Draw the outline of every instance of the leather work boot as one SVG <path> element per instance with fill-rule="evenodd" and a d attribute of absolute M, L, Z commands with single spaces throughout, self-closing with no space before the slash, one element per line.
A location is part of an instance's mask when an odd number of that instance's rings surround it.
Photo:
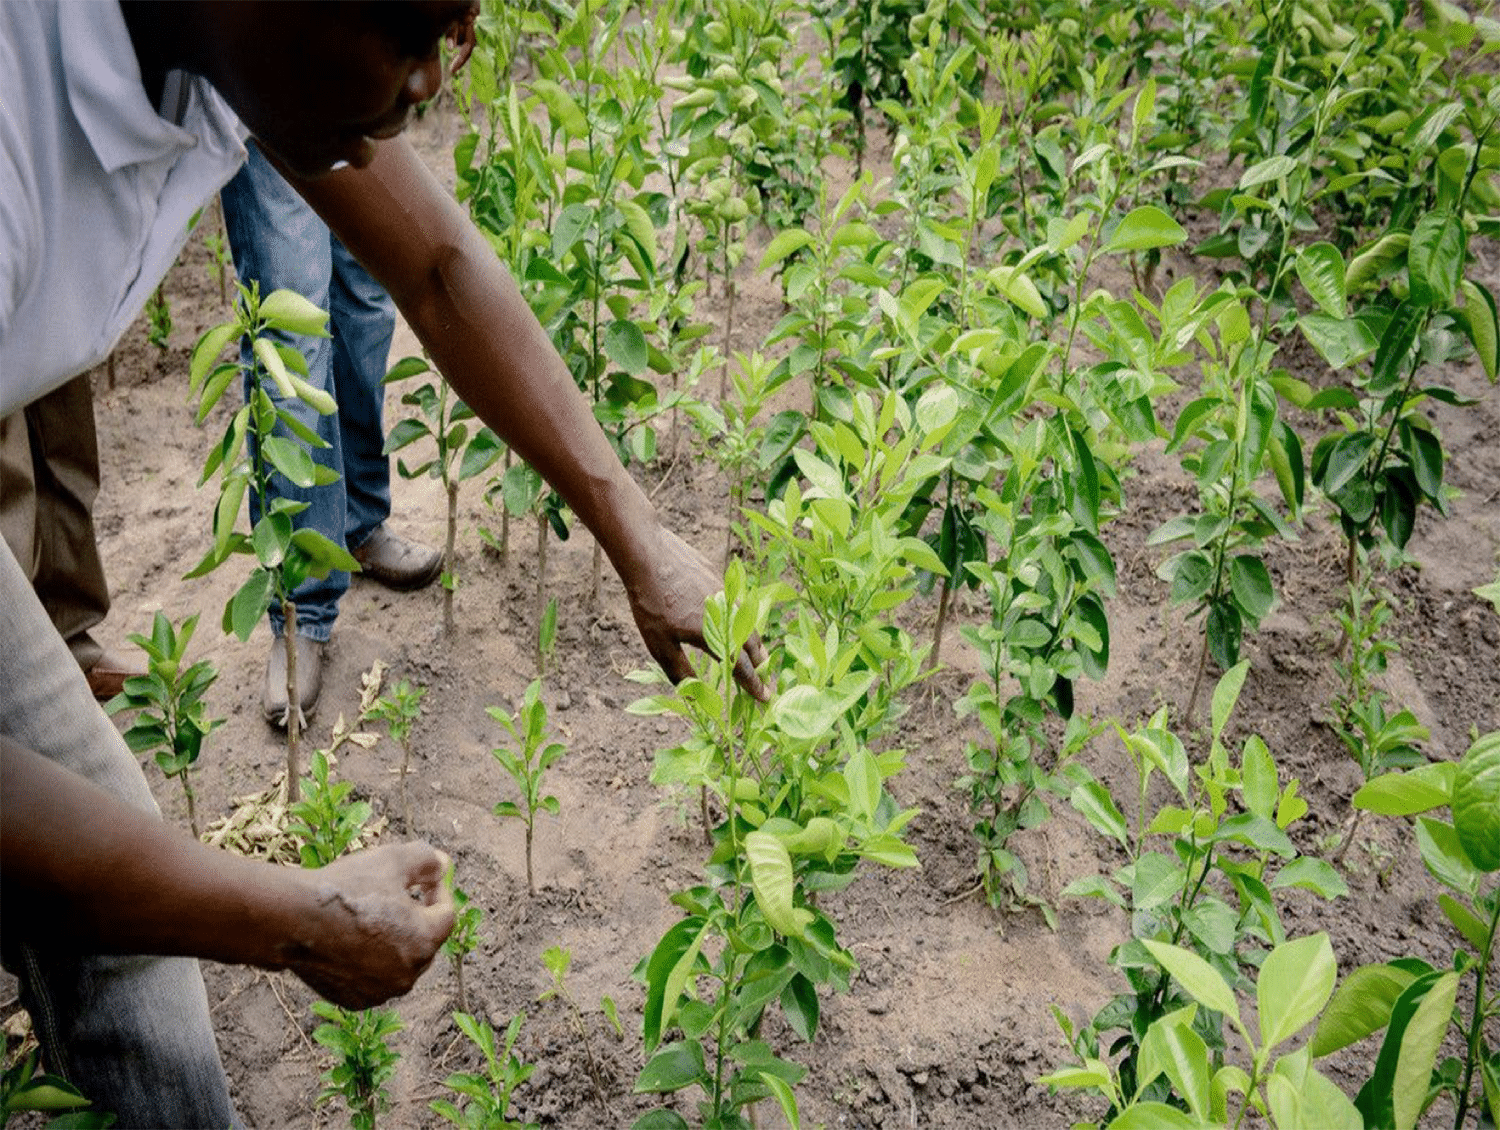
<path fill-rule="evenodd" d="M 394 590 L 409 591 L 426 587 L 439 577 L 442 565 L 442 552 L 394 535 L 386 524 L 382 524 L 356 549 L 351 550 L 351 554 L 360 565 L 364 575 Z"/>
<path fill-rule="evenodd" d="M 123 692 L 123 683 L 129 678 L 147 674 L 142 663 L 127 658 L 106 649 L 100 657 L 85 673 L 90 690 L 96 700 L 104 702 Z"/>
<path fill-rule="evenodd" d="M 302 728 L 314 713 L 321 690 L 323 654 L 324 644 L 298 634 L 295 639 L 297 665 L 297 683 Z M 288 705 L 286 689 L 287 669 L 284 638 L 274 638 L 268 658 L 262 704 L 265 720 L 277 728 L 285 728 L 288 720 Z"/>

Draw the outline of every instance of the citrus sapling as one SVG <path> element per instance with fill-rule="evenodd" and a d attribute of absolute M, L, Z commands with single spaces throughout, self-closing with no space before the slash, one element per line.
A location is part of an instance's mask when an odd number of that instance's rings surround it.
<path fill-rule="evenodd" d="M 356 1130 L 374 1130 L 378 1114 L 389 1108 L 390 1098 L 387 1086 L 395 1072 L 401 1054 L 389 1047 L 388 1038 L 404 1028 L 396 1013 L 388 1010 L 347 1010 L 322 1000 L 313 1002 L 312 1011 L 326 1022 L 314 1029 L 312 1038 L 337 1056 L 335 1063 L 322 1077 L 324 1086 L 315 1100 L 318 1104 L 341 1098 L 349 1111 L 351 1126 Z"/>
<path fill-rule="evenodd" d="M 311 776 L 303 782 L 302 799 L 288 807 L 289 829 L 302 840 L 299 855 L 302 866 L 312 868 L 326 866 L 350 850 L 360 838 L 372 814 L 369 802 L 349 799 L 354 787 L 350 781 L 330 781 L 330 758 L 323 750 L 317 750 L 311 757 Z"/>
<path fill-rule="evenodd" d="M 467 892 L 456 883 L 453 869 L 449 870 L 446 881 L 453 895 L 455 910 L 455 925 L 442 947 L 442 952 L 448 957 L 454 971 L 457 1005 L 460 1012 L 465 1012 L 468 1008 L 464 977 L 464 958 L 477 948 L 480 942 L 479 928 L 484 917 L 482 908 L 473 902 Z"/>
<path fill-rule="evenodd" d="M 588 1027 L 583 1014 L 565 983 L 566 976 L 571 964 L 571 952 L 560 946 L 551 946 L 543 953 L 542 960 L 552 978 L 552 986 L 539 995 L 537 1003 L 544 1003 L 555 998 L 560 999 L 566 1006 L 583 1048 L 596 1099 L 602 1109 L 608 1109 L 607 1097 L 593 1051 Z"/>
<path fill-rule="evenodd" d="M 107 703 L 104 709 L 112 715 L 131 708 L 138 712 L 123 738 L 133 753 L 151 753 L 165 776 L 179 780 L 187 805 L 189 824 L 196 839 L 200 837 L 195 794 L 189 777 L 199 758 L 204 738 L 225 720 L 208 718 L 204 696 L 217 678 L 219 672 L 206 660 L 184 667 L 184 657 L 198 622 L 197 614 L 188 617 L 178 629 L 159 611 L 155 614 L 150 638 L 132 633 L 129 640 L 147 654 L 148 673 L 126 679 L 121 693 Z"/>
<path fill-rule="evenodd" d="M 504 447 L 489 427 L 479 427 L 471 437 L 468 422 L 476 418 L 472 410 L 454 395 L 448 383 L 433 371 L 425 358 L 409 357 L 395 363 L 382 382 L 388 385 L 431 372 L 435 378 L 402 395 L 401 403 L 418 408 L 418 415 L 400 420 L 392 429 L 382 450 L 386 454 L 397 452 L 420 440 L 429 438 L 435 447 L 431 457 L 413 467 L 398 458 L 397 469 L 403 478 L 414 479 L 426 473 L 442 482 L 447 500 L 447 522 L 441 582 L 444 592 L 443 624 L 446 637 L 451 641 L 456 636 L 453 603 L 458 583 L 456 549 L 458 498 L 461 482 L 484 472 L 498 460 Z"/>
<path fill-rule="evenodd" d="M 515 749 L 500 747 L 492 749 L 492 754 L 514 781 L 521 796 L 521 802 L 501 801 L 492 809 L 497 817 L 521 819 L 525 828 L 525 850 L 528 893 L 534 896 L 536 891 L 533 870 L 533 841 L 536 815 L 540 810 L 558 815 L 559 803 L 556 797 L 542 793 L 544 775 L 548 768 L 567 752 L 565 745 L 551 738 L 547 722 L 547 709 L 541 697 L 542 682 L 535 678 L 527 687 L 520 705 L 514 713 L 508 713 L 497 707 L 486 707 L 488 715 L 503 726 L 517 744 Z"/>
<path fill-rule="evenodd" d="M 536 1124 L 511 1119 L 509 1112 L 513 1092 L 530 1078 L 536 1067 L 523 1062 L 514 1048 L 526 1016 L 524 1012 L 513 1017 L 505 1031 L 502 1044 L 497 1047 L 496 1035 L 489 1023 L 460 1010 L 453 1014 L 454 1023 L 483 1056 L 484 1072 L 455 1072 L 444 1079 L 443 1086 L 454 1093 L 458 1100 L 438 1099 L 429 1103 L 432 1111 L 454 1125 L 471 1130 L 536 1130 Z"/>
<path fill-rule="evenodd" d="M 361 721 L 375 720 L 385 722 L 391 739 L 401 747 L 403 756 L 400 771 L 400 789 L 405 825 L 408 832 L 412 830 L 412 818 L 407 786 L 407 779 L 411 757 L 412 730 L 415 722 L 422 712 L 422 702 L 428 689 L 424 686 L 413 686 L 407 679 L 402 679 L 388 692 L 363 711 Z"/>
<path fill-rule="evenodd" d="M 331 395 L 306 383 L 307 364 L 298 350 L 271 335 L 326 335 L 327 314 L 294 292 L 279 290 L 262 299 L 257 285 L 239 287 L 233 318 L 208 328 L 194 347 L 190 367 L 190 388 L 198 399 L 196 421 L 200 426 L 237 378 L 246 383 L 245 403 L 232 417 L 219 443 L 209 451 L 200 483 L 219 473 L 221 489 L 213 518 L 213 546 L 186 578 L 205 576 L 237 554 L 255 558 L 250 575 L 225 605 L 222 627 L 246 641 L 273 601 L 281 608 L 287 675 L 287 741 L 286 782 L 288 803 L 295 802 L 300 775 L 300 735 L 305 723 L 297 690 L 295 589 L 308 577 L 325 577 L 335 569 L 358 571 L 359 566 L 347 549 L 312 529 L 294 529 L 293 518 L 309 505 L 280 495 L 276 475 L 302 489 L 335 483 L 338 473 L 316 461 L 310 451 L 328 447 L 303 417 L 309 412 L 327 416 L 338 409 Z M 247 495 L 258 518 L 248 534 L 235 528 Z M 217 363 L 223 349 L 240 340 L 248 343 L 234 362 Z"/>

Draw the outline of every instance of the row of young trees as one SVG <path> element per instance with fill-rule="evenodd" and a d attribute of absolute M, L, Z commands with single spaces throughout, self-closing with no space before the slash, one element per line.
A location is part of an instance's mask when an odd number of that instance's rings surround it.
<path fill-rule="evenodd" d="M 809 1042 L 819 1029 L 820 993 L 848 986 L 854 958 L 838 941 L 834 896 L 868 862 L 909 867 L 899 722 L 914 687 L 938 667 L 954 621 L 985 672 L 956 705 L 971 734 L 954 775 L 973 808 L 978 888 L 995 908 L 1039 905 L 1010 839 L 1065 800 L 1126 857 L 1124 866 L 1069 888 L 1129 910 L 1132 936 L 1113 954 L 1130 988 L 1084 1027 L 1063 1026 L 1080 1064 L 1046 1080 L 1099 1093 L 1111 1125 L 1206 1125 L 1262 1113 L 1275 1124 L 1412 1125 L 1437 1093 L 1451 1092 L 1460 1127 L 1476 1103 L 1500 1106 L 1500 1069 L 1484 1041 L 1496 925 L 1500 774 L 1493 734 L 1430 761 L 1421 726 L 1380 688 L 1391 619 L 1379 578 L 1402 565 L 1420 512 L 1447 510 L 1446 455 L 1429 408 L 1467 403 L 1441 374 L 1471 356 L 1495 380 L 1498 318 L 1474 254 L 1499 205 L 1494 23 L 1451 4 L 1264 2 L 733 0 L 651 6 L 595 0 L 577 6 L 486 4 L 458 103 L 466 127 L 454 150 L 459 196 L 529 300 L 627 466 L 677 456 L 691 434 L 727 481 L 726 586 L 705 611 L 705 638 L 724 657 L 755 633 L 773 642 L 769 709 L 740 693 L 722 660 L 631 709 L 684 718 L 687 737 L 659 755 L 654 780 L 700 793 L 709 850 L 701 880 L 672 896 L 682 914 L 645 960 L 643 1093 L 695 1092 L 703 1124 L 746 1125 L 754 1103 L 773 1100 L 795 1126 L 802 1068 L 764 1038 L 768 1009 Z M 1422 816 L 1417 839 L 1463 945 L 1448 972 L 1411 961 L 1357 971 L 1336 990 L 1328 940 L 1284 936 L 1276 901 L 1292 887 L 1340 896 L 1338 871 L 1287 836 L 1307 807 L 1258 737 L 1231 749 L 1225 729 L 1247 672 L 1247 640 L 1278 600 L 1270 561 L 1315 510 L 1335 516 L 1347 545 L 1339 696 L 1328 713 L 1369 783 L 1354 800 L 1361 811 Z M 1138 795 L 1117 799 L 1085 757 L 1108 724 L 1077 709 L 1075 685 L 1108 669 L 1115 519 L 1128 510 L 1132 459 L 1153 443 L 1178 458 L 1196 501 L 1150 534 L 1166 598 L 1202 627 L 1197 674 L 1179 710 L 1117 731 L 1134 765 Z M 257 562 L 224 616 L 242 634 L 309 571 L 348 566 L 332 548 L 292 531 L 289 508 L 266 496 L 250 533 L 237 528 L 242 499 L 275 468 L 294 482 L 318 480 L 296 421 L 254 390 L 204 468 L 223 477 L 206 571 L 244 553 Z M 511 518 L 536 519 L 539 624 L 547 618 L 546 542 L 569 528 L 559 500 L 435 379 L 403 397 L 418 413 L 392 430 L 390 450 L 433 444 L 408 473 L 442 477 L 450 504 L 445 619 L 453 636 L 458 484 L 481 475 L 499 527 L 481 536 L 507 556 Z M 249 294 L 193 354 L 201 421 L 242 370 L 217 356 L 242 335 L 255 340 L 251 378 L 309 398 L 293 353 L 260 337 L 267 328 L 317 329 L 322 319 L 291 296 Z M 1354 1105 L 1312 1067 L 1318 1057 L 1384 1027 L 1385 1042 Z M 786 313 L 762 341 L 736 326 L 736 292 L 753 268 L 779 280 Z M 1435 1061 L 1461 983 L 1474 1002 L 1454 1065 Z M 157 628 L 153 657 L 179 664 L 186 639 Z M 208 725 L 186 714 L 199 735 L 162 767 L 183 776 Z M 1258 993 L 1259 1039 L 1240 1023 L 1238 993 Z M 545 743 L 539 733 L 508 769 L 520 785 Z M 686 1106 L 649 1113 L 639 1126 L 685 1125 Z M 1311 1045 L 1271 1058 L 1322 1011 Z M 1226 1017 L 1251 1057 L 1246 1068 L 1225 1051 Z M 1322 362 L 1294 374 L 1285 358 L 1306 347 Z M 540 705 L 534 694 L 512 724 L 521 740 Z M 889 134 L 889 170 L 872 157 L 880 130 Z M 292 724 L 287 782 L 300 778 Z M 532 779 L 526 826 L 545 799 Z M 1154 809 L 1153 776 L 1175 799 Z M 1209 685 L 1209 731 L 1194 732 Z"/>

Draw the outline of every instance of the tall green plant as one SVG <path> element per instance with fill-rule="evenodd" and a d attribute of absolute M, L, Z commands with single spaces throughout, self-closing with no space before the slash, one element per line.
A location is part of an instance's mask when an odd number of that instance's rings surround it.
<path fill-rule="evenodd" d="M 272 472 L 303 488 L 337 482 L 337 473 L 315 461 L 309 451 L 328 446 L 298 413 L 299 406 L 325 416 L 338 408 L 330 395 L 306 384 L 307 362 L 296 349 L 270 336 L 273 332 L 326 336 L 326 314 L 295 293 L 281 289 L 262 299 L 257 286 L 239 286 L 233 318 L 208 328 L 195 346 L 190 365 L 190 388 L 197 398 L 196 422 L 201 425 L 232 384 L 243 379 L 247 385 L 246 403 L 232 417 L 219 443 L 208 452 L 200 483 L 219 473 L 219 498 L 214 511 L 212 548 L 186 577 L 204 576 L 238 554 L 255 558 L 250 574 L 224 608 L 223 629 L 246 641 L 273 601 L 282 609 L 287 676 L 287 785 L 289 802 L 296 800 L 299 775 L 299 737 L 304 724 L 297 690 L 295 589 L 308 577 L 323 577 L 335 569 L 357 571 L 359 567 L 347 550 L 311 528 L 294 529 L 292 519 L 308 505 L 278 496 Z M 261 515 L 248 534 L 236 528 L 246 495 L 252 496 Z M 250 343 L 249 360 L 217 363 L 224 348 L 243 339 Z M 281 400 L 271 398 L 273 386 Z"/>
<path fill-rule="evenodd" d="M 219 674 L 209 661 L 200 660 L 184 668 L 184 657 L 199 620 L 195 613 L 178 628 L 159 610 L 154 616 L 151 637 L 132 634 L 129 640 L 147 654 L 148 673 L 127 679 L 121 692 L 104 706 L 111 715 L 131 708 L 138 712 L 123 738 L 134 753 L 151 753 L 165 776 L 179 780 L 187 806 L 189 823 L 195 839 L 201 836 L 196 809 L 196 798 L 189 776 L 199 758 L 204 738 L 225 721 L 208 718 L 204 696 Z"/>

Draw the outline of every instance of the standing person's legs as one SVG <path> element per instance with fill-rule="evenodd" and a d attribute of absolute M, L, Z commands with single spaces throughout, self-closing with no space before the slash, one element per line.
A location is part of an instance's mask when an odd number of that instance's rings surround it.
<path fill-rule="evenodd" d="M 339 391 L 339 417 L 343 446 L 347 508 L 345 541 L 368 577 L 393 588 L 407 590 L 423 587 L 437 578 L 442 564 L 441 552 L 395 535 L 386 523 L 391 511 L 390 458 L 384 452 L 383 383 L 395 322 L 394 305 L 386 293 L 334 236 L 330 235 L 333 276 L 330 292 L 334 382 Z"/>
<path fill-rule="evenodd" d="M 331 320 L 333 377 L 337 392 L 345 478 L 346 506 L 345 544 L 352 549 L 360 547 L 391 514 L 390 459 L 383 451 L 385 432 L 383 424 L 384 379 L 395 325 L 395 306 L 385 291 L 330 232 L 332 277 L 329 295 Z"/>
<path fill-rule="evenodd" d="M 251 142 L 248 162 L 221 192 L 226 227 L 238 277 L 245 286 L 257 281 L 263 296 L 277 289 L 291 289 L 323 308 L 328 308 L 332 267 L 329 233 L 325 225 Z M 337 544 L 343 544 L 347 521 L 342 440 L 337 415 L 321 416 L 300 401 L 282 402 L 272 382 L 266 381 L 266 392 L 329 445 L 311 452 L 314 460 L 341 475 L 340 482 L 303 489 L 274 474 L 272 487 L 279 496 L 307 503 L 307 508 L 293 518 L 296 528 L 311 528 Z M 325 578 L 308 578 L 293 594 L 297 610 L 297 635 L 309 644 L 298 647 L 298 687 L 304 713 L 310 714 L 321 686 L 321 645 L 329 639 L 340 599 L 350 583 L 348 572 L 335 570 Z M 308 360 L 308 384 L 339 397 L 333 374 L 333 347 L 326 338 L 293 336 L 288 339 Z M 284 718 L 286 707 L 284 651 L 274 643 L 269 660 L 263 706 L 269 719 Z M 269 611 L 274 634 L 279 638 L 284 628 L 281 609 L 273 605 Z M 251 521 L 259 520 L 259 509 L 252 500 Z M 243 343 L 242 357 L 251 361 L 248 343 Z"/>
<path fill-rule="evenodd" d="M 122 1127 L 222 1127 L 238 1124 L 214 1039 L 206 995 L 197 962 L 190 959 L 67 955 L 28 946 L 18 940 L 25 923 L 5 922 L 4 965 L 21 979 L 23 992 L 49 1070 L 65 1076 L 102 1110 L 114 1113 Z M 118 732 L 91 695 L 86 682 L 8 547 L 0 544 L 0 733 L 85 777 L 130 804 L 155 814 L 157 809 L 142 772 Z"/>
<path fill-rule="evenodd" d="M 98 695 L 112 698 L 128 674 L 140 673 L 116 655 L 107 655 L 90 633 L 109 613 L 110 598 L 94 530 L 93 508 L 100 484 L 100 467 L 90 379 L 82 374 L 0 422 L 0 532 L 28 577 L 51 620 Z"/>

